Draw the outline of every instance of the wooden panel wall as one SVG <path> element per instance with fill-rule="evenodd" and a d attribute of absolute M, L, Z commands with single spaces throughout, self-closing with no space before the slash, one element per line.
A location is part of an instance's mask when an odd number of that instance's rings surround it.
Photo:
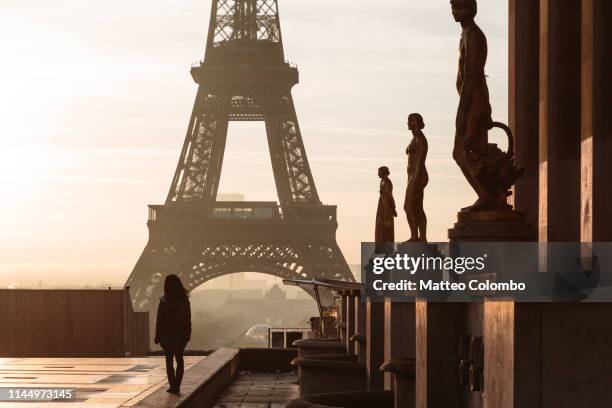
<path fill-rule="evenodd" d="M 18 356 L 31 357 L 43 356 L 48 357 L 91 356 L 99 357 L 112 356 L 142 355 L 148 352 L 149 343 L 148 328 L 148 313 L 133 313 L 128 291 L 122 290 L 0 290 L 0 357 Z"/>

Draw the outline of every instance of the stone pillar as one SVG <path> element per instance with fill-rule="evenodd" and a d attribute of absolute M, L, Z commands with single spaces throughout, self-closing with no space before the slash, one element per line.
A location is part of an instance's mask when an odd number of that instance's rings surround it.
<path fill-rule="evenodd" d="M 516 210 L 524 212 L 529 223 L 534 226 L 538 224 L 539 166 L 538 144 L 539 118 L 538 106 L 539 102 L 539 0 L 509 0 L 509 125 L 514 134 L 516 163 L 525 169 L 525 174 L 516 184 L 514 188 L 513 203 Z"/>
<path fill-rule="evenodd" d="M 540 241 L 610 241 L 612 232 L 610 219 L 612 200 L 608 179 L 612 169 L 609 107 L 612 94 L 610 75 L 604 74 L 611 72 L 610 57 L 612 33 L 612 2 L 605 0 L 542 0 L 540 4 L 541 44 L 541 107 L 540 156 L 541 160 Z M 534 304 L 502 302 L 485 303 L 484 321 L 485 353 L 485 383 L 484 406 L 496 408 L 554 406 L 571 407 L 589 402 L 593 406 L 606 405 L 612 397 L 612 391 L 603 384 L 612 384 L 612 374 L 608 368 L 611 355 L 605 344 L 612 332 L 612 326 L 603 316 L 610 314 L 609 307 L 602 303 L 566 303 Z M 516 20 L 516 27 L 529 32 L 531 28 Z M 590 379 L 589 386 L 574 386 L 583 382 L 586 374 Z M 579 192 L 579 209 L 576 209 L 576 188 Z M 576 356 L 569 365 L 565 356 Z M 576 139 L 577 126 L 581 136 Z"/>
<path fill-rule="evenodd" d="M 581 125 L 581 156 L 582 178 L 581 205 L 581 242 L 612 242 L 612 190 L 609 178 L 612 173 L 612 117 L 610 113 L 612 108 L 612 53 L 611 2 L 604 0 L 582 0 L 582 48 Z"/>
<path fill-rule="evenodd" d="M 366 302 L 359 291 L 356 291 L 356 295 L 354 299 L 354 306 L 356 318 L 356 322 L 355 327 L 356 334 L 365 334 L 366 330 Z"/>
<path fill-rule="evenodd" d="M 359 335 L 359 337 L 365 337 L 366 331 L 366 304 L 364 299 L 362 299 L 361 294 L 357 292 L 357 295 L 354 299 L 354 305 L 356 321 L 355 327 L 356 335 Z M 359 361 L 365 362 L 366 356 L 366 352 L 365 343 L 354 342 L 355 346 L 355 352 L 359 357 Z"/>
<path fill-rule="evenodd" d="M 539 407 L 541 399 L 541 386 L 542 382 L 540 361 L 541 351 L 541 304 L 520 303 L 493 301 L 495 302 L 485 302 L 483 326 L 484 350 L 485 367 L 484 372 L 484 390 L 483 407 L 488 408 L 506 408 Z"/>
<path fill-rule="evenodd" d="M 540 127 L 539 136 L 540 146 L 539 153 L 540 161 L 539 240 L 543 242 L 577 242 L 580 238 L 580 165 L 581 57 L 581 0 L 540 0 L 540 108 L 539 117 Z"/>
<path fill-rule="evenodd" d="M 348 346 L 349 341 L 346 335 L 346 328 L 347 316 L 346 316 L 348 300 L 348 294 L 347 296 L 348 291 L 343 290 L 338 292 L 341 296 L 341 304 L 339 312 L 340 318 L 338 324 L 340 338 L 342 342 L 343 342 Z"/>
<path fill-rule="evenodd" d="M 541 351 L 541 310 L 538 304 L 503 302 L 485 302 L 483 316 L 484 359 L 484 384 L 483 407 L 491 408 L 539 407 L 541 398 L 540 392 L 541 380 L 539 358 Z M 509 120 L 515 136 L 517 163 L 525 168 L 525 175 L 515 186 L 515 208 L 526 213 L 528 219 L 534 226 L 539 224 L 539 151 L 542 138 L 539 134 L 540 70 L 540 0 L 509 0 Z"/>
<path fill-rule="evenodd" d="M 582 25 L 578 34 L 572 31 L 571 35 L 581 38 L 581 115 L 580 119 L 581 137 L 580 159 L 581 163 L 581 190 L 580 231 L 579 238 L 583 243 L 612 241 L 612 190 L 610 186 L 612 142 L 612 76 L 612 3 L 608 0 L 582 0 L 577 16 Z M 607 406 L 612 398 L 612 373 L 610 369 L 612 358 L 608 340 L 612 335 L 612 323 L 607 317 L 612 311 L 611 305 L 606 303 L 541 304 L 541 353 L 539 357 L 542 365 L 542 403 L 562 408 L 585 404 L 593 406 Z M 560 356 L 569 356 L 572 364 L 562 364 Z M 580 385 L 588 375 L 589 385 Z M 564 32 L 566 42 L 569 34 Z M 558 102 L 562 104 L 567 101 L 563 99 Z M 556 200 L 564 200 L 561 195 Z"/>
<path fill-rule="evenodd" d="M 416 366 L 416 378 L 415 382 L 416 394 L 416 408 L 446 407 L 463 407 L 463 394 L 458 373 L 458 349 L 459 337 L 464 331 L 464 324 L 465 304 L 438 303 L 421 301 L 417 301 L 416 306 Z"/>
<path fill-rule="evenodd" d="M 368 390 L 380 390 L 384 389 L 384 378 L 383 373 L 380 368 L 384 361 L 384 336 L 385 332 L 384 323 L 384 302 L 375 302 L 368 298 L 366 306 L 366 358 L 367 378 Z"/>
<path fill-rule="evenodd" d="M 411 302 L 393 302 L 389 299 L 385 299 L 385 332 L 384 337 L 385 341 L 384 348 L 384 358 L 385 362 L 398 359 L 414 359 L 416 356 L 416 333 L 415 304 Z M 385 389 L 392 390 L 394 381 L 392 372 L 385 372 Z"/>
<path fill-rule="evenodd" d="M 360 295 L 355 293 L 355 291 L 347 291 L 347 301 L 345 305 L 346 313 L 345 311 L 346 321 L 346 328 L 347 350 L 347 354 L 355 354 L 355 349 L 354 342 L 350 340 L 356 333 L 356 322 L 355 303 L 355 299 Z"/>

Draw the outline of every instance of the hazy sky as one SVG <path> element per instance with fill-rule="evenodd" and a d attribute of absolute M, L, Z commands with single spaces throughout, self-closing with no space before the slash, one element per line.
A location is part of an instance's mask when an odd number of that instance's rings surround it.
<path fill-rule="evenodd" d="M 0 192 L 0 288 L 15 280 L 25 286 L 42 279 L 44 285 L 107 281 L 122 285 L 147 242 L 146 204 L 164 202 L 179 155 L 197 87 L 189 75 L 190 64 L 202 57 L 210 10 L 210 0 L 155 1 L 0 0 Z M 321 200 L 339 206 L 338 241 L 350 264 L 359 262 L 359 242 L 372 240 L 378 193 L 377 167 L 389 165 L 399 209 L 402 205 L 405 185 L 405 149 L 410 137 L 405 127 L 407 113 L 418 111 L 424 115 L 430 148 L 427 162 L 431 180 L 425 194 L 430 240 L 444 240 L 458 210 L 476 199 L 451 158 L 454 121 L 458 97 L 454 88 L 460 27 L 453 21 L 448 0 L 392 0 L 382 1 L 348 0 L 279 0 L 286 57 L 300 68 L 300 81 L 293 93 L 309 159 Z M 243 192 L 248 200 L 275 200 L 276 196 L 263 123 L 232 123 L 219 192 Z M 488 36 L 490 53 L 487 70 L 495 120 L 507 121 L 507 0 L 480 1 L 478 22 Z M 401 211 L 396 223 L 396 238 L 407 240 L 408 226 Z"/>

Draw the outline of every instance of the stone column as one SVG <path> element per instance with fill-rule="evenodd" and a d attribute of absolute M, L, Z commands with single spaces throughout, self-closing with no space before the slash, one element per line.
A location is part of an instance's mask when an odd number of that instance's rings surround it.
<path fill-rule="evenodd" d="M 515 209 L 524 212 L 529 223 L 534 226 L 538 224 L 539 167 L 538 142 L 539 120 L 539 26 L 539 0 L 509 0 L 509 125 L 514 134 L 516 163 L 525 169 L 525 174 L 515 185 L 513 198 Z"/>
<path fill-rule="evenodd" d="M 348 298 L 348 294 L 347 296 L 348 291 L 343 290 L 338 292 L 341 296 L 341 306 L 339 311 L 340 317 L 338 324 L 340 338 L 342 342 L 346 344 L 348 349 L 348 339 L 346 335 L 347 310 Z"/>
<path fill-rule="evenodd" d="M 356 295 L 355 291 L 347 291 L 347 301 L 345 305 L 346 327 L 347 351 L 348 354 L 355 354 L 355 349 L 354 342 L 350 340 L 356 332 L 356 322 L 355 303 L 355 299 L 360 295 Z"/>
<path fill-rule="evenodd" d="M 580 151 L 581 165 L 581 185 L 580 240 L 586 243 L 612 241 L 612 190 L 610 182 L 612 171 L 612 74 L 612 2 L 608 0 L 582 0 L 580 12 L 581 30 L 581 147 Z M 612 312 L 610 303 L 578 303 L 568 304 L 558 303 L 542 305 L 542 351 L 541 360 L 544 367 L 542 385 L 542 399 L 555 406 L 564 407 L 582 404 L 588 400 L 591 406 L 607 406 L 612 398 L 612 373 L 609 368 L 612 357 L 608 340 L 612 334 L 612 322 L 607 318 Z M 573 359 L 569 368 L 556 360 L 561 354 L 578 357 Z M 584 380 L 587 372 L 590 380 L 588 387 L 573 386 Z"/>
<path fill-rule="evenodd" d="M 485 302 L 483 312 L 484 366 L 484 384 L 483 407 L 490 408 L 540 407 L 540 389 L 541 383 L 539 357 L 541 350 L 541 310 L 538 304 L 503 302 Z M 517 163 L 525 168 L 525 176 L 516 183 L 514 204 L 516 209 L 525 212 L 530 223 L 539 225 L 539 144 L 542 139 L 539 135 L 540 67 L 540 0 L 509 0 L 509 120 L 515 136 Z"/>
<path fill-rule="evenodd" d="M 385 299 L 385 330 L 384 359 L 386 363 L 391 360 L 406 359 L 414 359 L 416 355 L 416 333 L 415 304 L 411 302 L 392 302 L 391 299 Z M 393 389 L 394 380 L 392 372 L 385 372 L 385 389 L 389 390 Z"/>
<path fill-rule="evenodd" d="M 612 167 L 609 157 L 612 152 L 609 109 L 612 96 L 610 76 L 605 74 L 611 72 L 610 57 L 612 33 L 612 2 L 605 0 L 541 0 L 540 5 L 541 45 L 541 116 L 540 149 L 541 156 L 540 241 L 609 241 L 612 233 L 610 219 L 612 198 L 608 180 Z M 484 406 L 497 408 L 536 407 L 543 404 L 565 407 L 583 404 L 587 399 L 592 406 L 605 405 L 612 397 L 612 392 L 604 385 L 612 383 L 612 373 L 606 368 L 612 355 L 605 344 L 612 332 L 612 325 L 600 317 L 610 313 L 606 304 L 568 303 L 534 304 L 502 302 L 485 303 L 484 322 L 485 352 L 485 385 Z M 582 382 L 587 371 L 591 380 L 588 387 L 577 387 L 573 385 Z M 580 356 L 568 364 L 561 356 Z M 515 25 L 528 32 L 530 28 L 516 20 Z M 580 207 L 576 210 L 576 189 L 579 189 Z M 580 135 L 577 149 L 575 132 L 578 126 Z"/>
<path fill-rule="evenodd" d="M 540 129 L 539 133 L 540 151 L 539 240 L 543 242 L 577 242 L 580 238 L 580 164 L 581 58 L 581 0 L 540 0 L 540 110 L 539 115 Z"/>
<path fill-rule="evenodd" d="M 355 330 L 356 334 L 360 337 L 365 337 L 366 331 L 366 302 L 362 298 L 359 291 L 354 299 L 355 318 Z M 366 352 L 365 343 L 354 342 L 355 346 L 355 352 L 359 357 L 359 361 L 365 362 L 366 356 Z"/>
<path fill-rule="evenodd" d="M 484 390 L 483 407 L 488 408 L 507 408 L 536 407 L 540 406 L 542 377 L 540 372 L 542 312 L 540 304 L 493 301 L 485 302 L 483 322 L 484 354 L 485 365 L 484 374 Z"/>
<path fill-rule="evenodd" d="M 384 361 L 384 302 L 375 302 L 368 298 L 366 306 L 366 356 L 367 382 L 369 390 L 380 390 L 384 389 L 384 378 L 383 373 L 380 368 Z"/>
<path fill-rule="evenodd" d="M 438 303 L 419 301 L 416 304 L 416 376 L 415 384 L 416 392 L 416 408 L 449 407 L 463 406 L 463 393 L 458 372 L 458 346 L 460 334 L 464 332 L 464 324 L 465 304 Z"/>
<path fill-rule="evenodd" d="M 582 177 L 580 235 L 582 242 L 612 242 L 612 190 L 609 179 L 612 172 L 612 73 L 612 53 L 611 2 L 604 0 L 582 0 L 582 42 L 581 131 L 581 157 Z"/>

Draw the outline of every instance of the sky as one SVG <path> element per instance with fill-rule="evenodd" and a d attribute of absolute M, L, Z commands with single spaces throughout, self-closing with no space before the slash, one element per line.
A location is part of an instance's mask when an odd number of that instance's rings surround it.
<path fill-rule="evenodd" d="M 197 88 L 189 74 L 190 64 L 202 58 L 210 13 L 210 0 L 148 1 L 0 0 L 0 288 L 16 282 L 22 287 L 38 284 L 60 287 L 85 283 L 123 285 L 147 241 L 147 204 L 163 204 L 176 166 Z M 359 0 L 278 0 L 286 58 L 299 66 L 300 82 L 293 91 L 304 142 L 320 198 L 326 204 L 338 205 L 338 242 L 349 263 L 359 263 L 359 242 L 373 240 L 379 181 L 375 172 L 382 164 L 390 167 L 400 214 L 396 221 L 396 240 L 407 240 L 409 232 L 402 208 L 406 178 L 406 147 L 411 137 L 405 126 L 407 114 L 418 111 L 424 116 L 429 144 L 428 169 L 431 181 L 424 194 L 430 241 L 444 241 L 458 210 L 476 199 L 451 157 L 457 99 L 455 84 L 460 26 L 452 19 L 448 0 L 388 0 L 384 2 Z M 231 123 L 219 193 L 243 192 L 248 200 L 275 200 L 276 195 L 263 123 Z M 494 120 L 507 121 L 507 0 L 480 1 L 477 21 L 488 37 L 489 55 L 487 69 Z M 493 134 L 493 141 L 502 140 L 502 135 Z"/>

